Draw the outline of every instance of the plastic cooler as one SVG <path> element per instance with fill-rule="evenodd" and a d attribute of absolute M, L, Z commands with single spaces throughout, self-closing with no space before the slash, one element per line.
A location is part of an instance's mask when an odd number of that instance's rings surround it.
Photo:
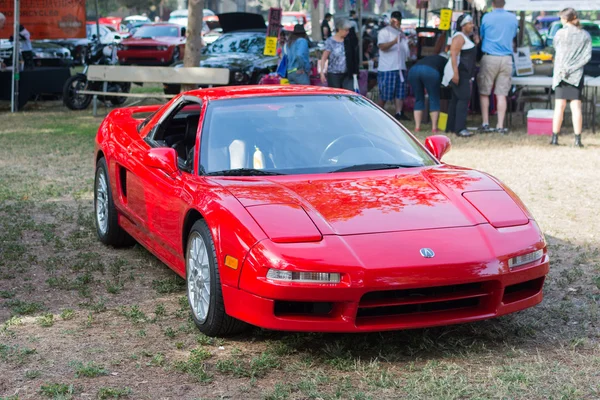
<path fill-rule="evenodd" d="M 552 123 L 554 111 L 545 109 L 533 109 L 528 111 L 527 116 L 527 133 L 530 135 L 552 135 Z"/>

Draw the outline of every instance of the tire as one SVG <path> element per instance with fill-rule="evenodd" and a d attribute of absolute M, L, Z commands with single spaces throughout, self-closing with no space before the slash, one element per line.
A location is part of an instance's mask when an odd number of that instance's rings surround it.
<path fill-rule="evenodd" d="M 188 302 L 190 306 L 192 317 L 199 330 L 207 336 L 230 336 L 241 332 L 247 328 L 247 324 L 226 314 L 224 304 L 215 246 L 209 229 L 204 220 L 197 220 L 191 228 L 187 243 L 185 258 L 186 262 L 187 288 Z M 208 288 L 209 294 L 205 293 Z"/>
<path fill-rule="evenodd" d="M 97 163 L 94 186 L 94 206 L 95 224 L 98 237 L 102 243 L 116 247 L 123 247 L 135 244 L 135 240 L 118 225 L 118 213 L 115 207 L 112 195 L 112 191 L 110 185 L 107 165 L 105 159 L 101 158 Z"/>
<path fill-rule="evenodd" d="M 131 89 L 131 83 L 112 83 L 112 87 L 117 91 L 120 93 L 129 93 Z M 117 106 L 123 105 L 127 100 L 127 97 L 108 97 L 112 105 Z"/>
<path fill-rule="evenodd" d="M 75 110 L 83 110 L 88 107 L 92 99 L 92 95 L 85 95 L 77 94 L 76 91 L 86 89 L 88 84 L 87 77 L 82 74 L 77 74 L 70 77 L 65 83 L 63 89 L 63 102 L 68 109 Z"/>

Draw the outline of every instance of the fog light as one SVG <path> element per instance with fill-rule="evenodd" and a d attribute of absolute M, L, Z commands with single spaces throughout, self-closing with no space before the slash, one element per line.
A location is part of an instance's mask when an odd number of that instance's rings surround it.
<path fill-rule="evenodd" d="M 541 249 L 536 251 L 509 259 L 509 268 L 515 268 L 541 259 L 543 255 L 543 249 Z"/>
<path fill-rule="evenodd" d="M 314 272 L 296 272 L 273 269 L 268 269 L 267 278 L 272 280 L 293 282 L 314 283 L 340 283 L 340 273 Z"/>

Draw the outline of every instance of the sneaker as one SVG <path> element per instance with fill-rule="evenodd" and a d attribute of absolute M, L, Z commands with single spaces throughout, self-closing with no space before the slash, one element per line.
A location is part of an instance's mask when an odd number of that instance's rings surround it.
<path fill-rule="evenodd" d="M 436 134 L 440 133 L 440 130 L 436 128 L 432 128 L 431 132 L 432 134 Z"/>
<path fill-rule="evenodd" d="M 462 137 L 469 137 L 474 135 L 474 133 L 466 129 L 464 129 L 459 132 L 455 133 L 459 136 Z"/>
<path fill-rule="evenodd" d="M 494 132 L 494 129 L 489 126 L 489 124 L 482 124 L 480 128 L 477 130 L 481 133 L 489 133 Z"/>
<path fill-rule="evenodd" d="M 403 113 L 397 113 L 396 112 L 395 117 L 398 121 L 410 121 L 410 118 Z"/>
<path fill-rule="evenodd" d="M 420 128 L 416 128 L 415 126 L 414 131 L 415 132 L 419 132 L 422 130 Z"/>
<path fill-rule="evenodd" d="M 499 133 L 503 135 L 505 135 L 509 134 L 509 129 L 507 128 L 497 128 L 496 127 L 495 132 Z"/>

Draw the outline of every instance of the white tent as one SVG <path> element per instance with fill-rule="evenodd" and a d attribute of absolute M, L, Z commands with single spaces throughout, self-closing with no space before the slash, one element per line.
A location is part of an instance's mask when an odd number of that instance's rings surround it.
<path fill-rule="evenodd" d="M 567 7 L 571 7 L 578 11 L 587 11 L 600 10 L 600 0 L 524 0 L 506 0 L 505 10 L 513 11 L 560 11 Z"/>

